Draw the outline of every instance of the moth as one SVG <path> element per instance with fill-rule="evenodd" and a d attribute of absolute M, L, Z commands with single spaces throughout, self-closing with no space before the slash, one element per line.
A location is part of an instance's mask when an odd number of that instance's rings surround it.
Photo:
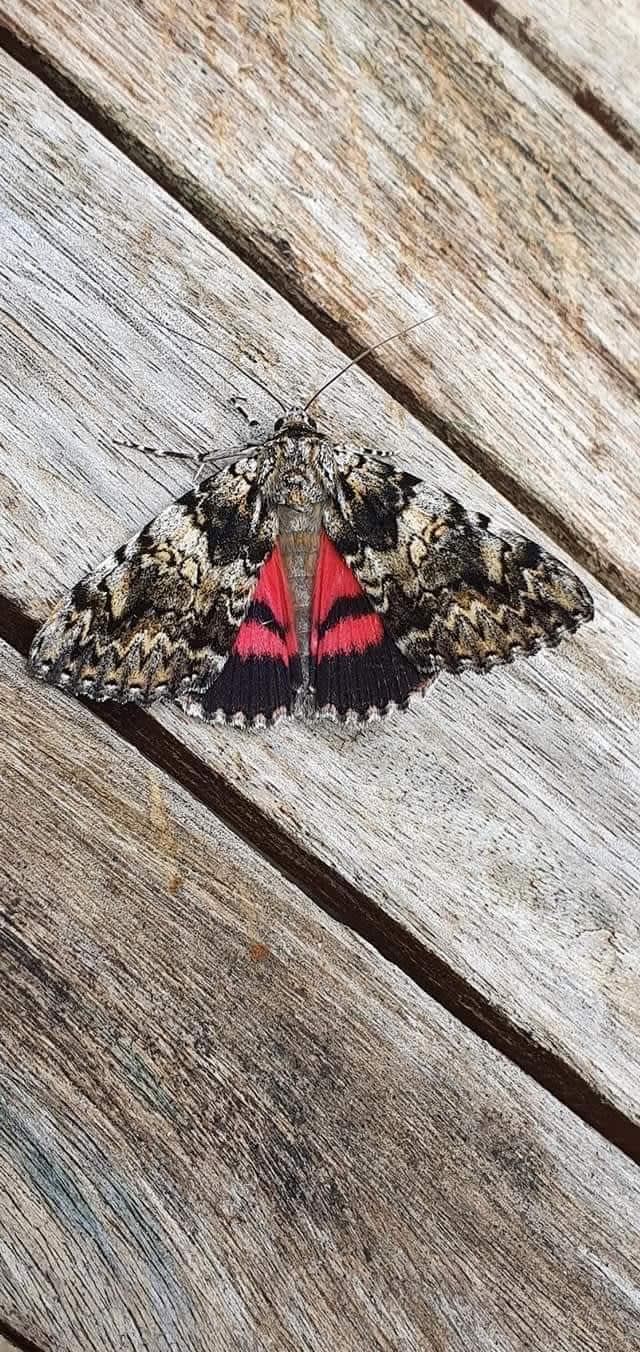
<path fill-rule="evenodd" d="M 28 662 L 33 676 L 90 699 L 148 704 L 167 696 L 188 713 L 213 723 L 262 728 L 292 714 L 315 714 L 361 724 L 407 706 L 412 695 L 425 692 L 441 672 L 483 671 L 555 644 L 594 616 L 591 595 L 573 571 L 535 542 L 517 534 L 492 532 L 487 515 L 468 510 L 446 491 L 430 491 L 423 482 L 364 448 L 332 442 L 309 412 L 309 406 L 340 372 L 303 406 L 284 409 L 267 440 L 195 485 L 65 594 L 34 638 Z"/>

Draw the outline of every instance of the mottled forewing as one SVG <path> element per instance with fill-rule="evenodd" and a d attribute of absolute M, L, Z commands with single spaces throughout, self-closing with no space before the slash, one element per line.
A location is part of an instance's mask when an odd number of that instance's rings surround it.
<path fill-rule="evenodd" d="M 469 668 L 481 671 L 554 644 L 593 616 L 593 602 L 585 586 L 570 569 L 531 540 L 513 533 L 495 534 L 488 529 L 488 517 L 470 512 L 446 492 L 431 492 L 417 479 L 348 446 L 336 448 L 336 495 L 325 511 L 325 530 L 348 563 L 394 641 L 426 681 L 441 670 L 459 672 Z"/>
<path fill-rule="evenodd" d="M 256 460 L 244 457 L 174 502 L 63 597 L 34 639 L 29 660 L 34 676 L 97 700 L 149 702 L 166 695 L 176 698 L 207 689 L 222 669 L 252 599 L 260 567 L 274 546 L 278 519 L 264 505 L 256 483 Z"/>

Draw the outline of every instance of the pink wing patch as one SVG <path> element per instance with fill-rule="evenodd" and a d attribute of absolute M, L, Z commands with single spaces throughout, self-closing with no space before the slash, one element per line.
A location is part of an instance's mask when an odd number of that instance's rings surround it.
<path fill-rule="evenodd" d="M 315 661 L 342 653 L 365 652 L 368 648 L 382 643 L 384 635 L 382 622 L 372 609 L 356 578 L 325 533 L 322 533 L 314 586 L 310 648 L 311 657 Z"/>
<path fill-rule="evenodd" d="M 292 711 L 295 694 L 301 683 L 302 673 L 290 594 L 280 550 L 277 544 L 260 572 L 255 592 L 246 617 L 239 629 L 229 658 L 221 673 L 207 690 L 189 699 L 189 711 L 212 721 L 231 722 L 237 725 L 262 726 L 276 721 Z"/>
<path fill-rule="evenodd" d="M 317 709 L 334 717 L 363 721 L 384 713 L 391 707 L 406 707 L 410 693 L 423 687 L 425 683 L 386 633 L 382 620 L 374 610 L 353 573 L 323 531 L 316 570 L 311 613 L 310 671 Z"/>
<path fill-rule="evenodd" d="M 284 569 L 280 548 L 277 544 L 261 570 L 248 615 L 240 627 L 232 651 L 244 660 L 251 658 L 267 658 L 283 661 L 287 666 L 298 654 L 298 644 L 294 626 L 293 611 L 289 589 Z"/>

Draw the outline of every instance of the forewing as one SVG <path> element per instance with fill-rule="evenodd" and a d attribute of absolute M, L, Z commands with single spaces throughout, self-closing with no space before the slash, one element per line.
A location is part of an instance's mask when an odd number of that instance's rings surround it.
<path fill-rule="evenodd" d="M 470 512 L 445 492 L 432 493 L 417 479 L 350 447 L 336 450 L 336 495 L 325 511 L 325 531 L 347 562 L 400 650 L 426 680 L 441 670 L 457 672 L 467 669 L 483 671 L 546 645 L 553 646 L 593 616 L 593 602 L 584 584 L 563 563 L 529 539 L 512 533 L 491 533 L 487 516 Z"/>
<path fill-rule="evenodd" d="M 275 514 L 264 507 L 257 485 L 255 460 L 244 457 L 174 502 L 63 597 L 34 639 L 28 663 L 34 676 L 97 700 L 149 702 L 166 695 L 178 698 L 208 688 L 223 668 L 251 602 L 260 568 L 273 548 L 278 524 Z"/>

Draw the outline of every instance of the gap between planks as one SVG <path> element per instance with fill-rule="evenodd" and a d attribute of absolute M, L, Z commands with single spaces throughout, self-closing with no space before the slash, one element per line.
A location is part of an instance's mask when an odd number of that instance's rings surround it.
<path fill-rule="evenodd" d="M 608 1101 L 558 1055 L 515 1026 L 459 973 L 335 870 L 289 837 L 288 833 L 255 804 L 250 804 L 221 774 L 217 774 L 142 708 L 80 702 L 154 765 L 164 771 L 306 895 L 321 910 L 368 943 L 385 960 L 403 971 L 416 985 L 484 1041 L 500 1052 L 635 1163 L 640 1165 L 640 1126 Z M 14 602 L 0 595 L 0 637 L 25 657 L 38 626 Z"/>
<path fill-rule="evenodd" d="M 22 1335 L 0 1318 L 0 1352 L 45 1352 L 45 1349 Z"/>
<path fill-rule="evenodd" d="M 580 110 L 588 116 L 624 150 L 640 163 L 640 138 L 635 129 L 590 85 L 580 80 L 569 64 L 555 51 L 548 46 L 541 31 L 524 21 L 516 19 L 499 0 L 464 0 L 465 4 L 477 14 L 516 50 L 560 90 L 568 95 Z"/>
<path fill-rule="evenodd" d="M 127 129 L 38 50 L 21 40 L 5 25 L 0 22 L 0 49 L 21 65 L 151 179 L 162 190 L 274 290 L 351 360 L 364 346 L 348 325 L 340 323 L 323 307 L 312 302 L 302 288 L 295 286 L 285 264 L 281 269 L 258 250 L 252 236 L 243 233 L 237 220 L 205 199 L 198 181 L 188 172 L 176 174 L 138 136 Z M 501 464 L 499 455 L 486 450 L 433 408 L 426 405 L 405 381 L 395 376 L 373 355 L 359 364 L 370 377 L 456 455 L 595 576 L 610 592 L 636 613 L 640 615 L 640 600 L 623 571 L 612 561 L 605 561 L 596 549 L 567 524 L 561 511 L 556 512 Z M 482 8 L 492 9 L 490 0 L 464 0 L 488 22 Z"/>

